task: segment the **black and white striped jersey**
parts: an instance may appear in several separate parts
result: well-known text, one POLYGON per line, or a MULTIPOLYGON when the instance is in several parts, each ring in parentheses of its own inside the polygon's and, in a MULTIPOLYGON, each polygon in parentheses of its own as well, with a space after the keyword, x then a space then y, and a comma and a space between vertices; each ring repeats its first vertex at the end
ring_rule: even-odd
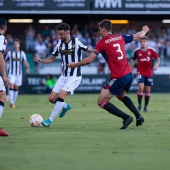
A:
POLYGON ((6 49, 7 42, 5 38, 1 33, 0 36, 0 52, 4 53, 6 49))
POLYGON ((26 56, 25 52, 21 51, 16 52, 14 51, 9 51, 6 56, 5 59, 8 63, 9 64, 8 69, 8 74, 11 75, 22 75, 22 66, 24 61, 27 60, 26 57, 26 56))
POLYGON ((78 38, 71 38, 71 40, 67 43, 64 42, 60 39, 57 44, 54 48, 53 52, 52 53, 53 56, 58 56, 59 52, 61 54, 62 62, 62 66, 63 70, 62 75, 67 77, 72 76, 76 76, 74 77, 80 76, 82 75, 81 70, 81 68, 79 67, 73 69, 68 67, 68 63, 69 64, 72 62, 78 62, 82 60, 82 57, 81 50, 87 51, 86 50, 89 48, 83 44, 78 38))

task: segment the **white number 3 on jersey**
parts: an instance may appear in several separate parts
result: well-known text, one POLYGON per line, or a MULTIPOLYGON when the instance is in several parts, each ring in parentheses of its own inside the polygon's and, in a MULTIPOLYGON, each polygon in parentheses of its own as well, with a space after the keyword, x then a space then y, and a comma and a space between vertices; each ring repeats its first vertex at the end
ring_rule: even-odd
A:
POLYGON ((117 44, 113 44, 113 47, 117 47, 117 48, 116 52, 120 53, 120 57, 119 55, 118 59, 119 60, 123 59, 123 52, 121 51, 120 44, 118 42, 117 44))

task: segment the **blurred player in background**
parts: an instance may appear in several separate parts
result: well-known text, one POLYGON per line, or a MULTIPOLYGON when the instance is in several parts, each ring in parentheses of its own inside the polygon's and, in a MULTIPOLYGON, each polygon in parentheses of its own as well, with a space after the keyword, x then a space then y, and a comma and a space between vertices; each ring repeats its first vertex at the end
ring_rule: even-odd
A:
POLYGON ((67 97, 69 93, 73 94, 75 89, 79 86, 82 78, 81 68, 80 67, 73 69, 69 68, 68 65, 72 62, 78 62, 82 60, 81 51, 82 50, 86 51, 90 53, 93 51, 80 42, 78 38, 72 38, 70 35, 70 27, 67 23, 63 23, 58 26, 58 32, 60 39, 54 49, 51 56, 45 59, 40 59, 36 54, 33 61, 38 62, 46 64, 53 62, 58 55, 61 54, 62 60, 62 65, 63 69, 62 74, 59 78, 51 93, 49 97, 49 101, 52 103, 55 103, 54 109, 51 113, 50 118, 42 122, 43 126, 48 127, 49 127, 59 112, 60 112, 59 117, 61 118, 65 115, 67 111, 71 109, 71 105, 64 102, 65 98, 67 97))
POLYGON ((6 64, 7 62, 9 64, 8 69, 8 76, 10 83, 9 93, 10 105, 11 108, 15 108, 15 102, 17 98, 18 94, 19 86, 23 85, 22 84, 22 76, 23 72, 22 70, 23 62, 26 68, 26 73, 29 74, 30 72, 29 65, 27 61, 25 52, 21 51, 20 48, 20 40, 16 38, 13 45, 14 49, 13 51, 9 51, 6 56, 5 58, 6 64))
POLYGON ((137 109, 131 100, 126 94, 130 87, 132 82, 132 74, 131 69, 126 58, 125 45, 125 44, 141 38, 142 37, 150 30, 147 26, 143 26, 142 31, 135 33, 137 34, 131 35, 126 35, 122 34, 114 35, 112 33, 112 24, 109 19, 108 21, 107 19, 99 23, 99 28, 102 39, 95 45, 94 50, 90 55, 90 56, 77 63, 71 63, 69 67, 74 68, 89 64, 96 58, 100 52, 105 59, 111 72, 109 81, 101 91, 97 102, 99 106, 112 114, 123 119, 123 126, 119 129, 126 129, 131 122, 132 124, 133 118, 117 108, 116 106, 111 103, 110 104, 110 100, 115 94, 118 99, 124 103, 127 108, 135 114, 136 120, 136 126, 142 125, 144 121, 144 118, 142 117, 137 109))
POLYGON ((146 112, 148 111, 147 107, 148 105, 151 93, 151 87, 153 84, 153 71, 157 70, 159 66, 160 62, 160 59, 158 55, 155 50, 151 47, 148 46, 148 37, 145 36, 140 39, 140 41, 141 47, 135 50, 134 52, 134 56, 132 57, 131 68, 133 69, 136 58, 138 62, 137 67, 137 71, 138 89, 137 93, 138 101, 138 110, 141 111, 142 107, 142 103, 143 91, 145 94, 145 103, 143 111, 146 112), (154 66, 152 66, 153 60, 151 59, 156 59, 156 62, 154 66))
MULTIPOLYGON (((4 35, 7 30, 7 23, 6 19, 2 18, 0 18, 0 74, 1 72, 0 79, 0 116, 1 118, 4 108, 4 104, 6 100, 6 94, 5 85, 6 87, 9 83, 9 81, 6 75, 5 66, 5 64, 3 54, 5 52, 6 46, 6 41, 4 35)), ((1 129, 3 128, 0 128, 0 136, 7 136, 10 135, 6 132, 1 129)))

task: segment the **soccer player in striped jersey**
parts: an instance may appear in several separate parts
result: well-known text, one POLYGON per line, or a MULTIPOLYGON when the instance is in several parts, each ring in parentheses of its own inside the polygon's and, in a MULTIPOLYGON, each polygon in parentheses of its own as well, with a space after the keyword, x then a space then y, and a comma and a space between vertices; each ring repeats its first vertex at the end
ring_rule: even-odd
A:
MULTIPOLYGON (((6 87, 9 83, 9 81, 6 74, 5 67, 5 63, 3 55, 4 51, 5 52, 7 40, 6 42, 4 35, 7 29, 7 23, 6 19, 2 18, 0 18, 0 74, 1 72, 0 77, 0 118, 1 118, 4 108, 4 104, 6 100, 6 92, 5 85, 6 87)), ((1 129, 3 128, 0 128, 0 136, 7 136, 10 135, 6 132, 1 129)))
POLYGON ((63 23, 58 26, 58 32, 60 39, 54 49, 51 56, 45 59, 40 59, 36 54, 33 61, 47 64, 53 62, 58 55, 60 54, 62 59, 62 74, 59 78, 51 93, 49 97, 49 101, 52 103, 55 103, 54 109, 51 113, 50 117, 46 120, 42 122, 43 126, 48 127, 49 127, 59 112, 59 117, 61 118, 65 115, 67 111, 71 109, 71 105, 64 102, 65 98, 70 94, 68 93, 73 94, 75 89, 80 85, 82 77, 81 68, 79 67, 71 69, 67 66, 72 62, 78 62, 82 60, 81 50, 87 51, 87 52, 91 53, 92 51, 91 49, 87 49, 89 48, 83 44, 78 38, 72 38, 70 35, 70 27, 67 23, 63 23))
POLYGON ((145 92, 145 102, 143 111, 146 112, 148 111, 147 107, 148 105, 151 93, 151 87, 153 84, 153 71, 157 70, 159 66, 160 62, 160 60, 159 56, 156 52, 152 47, 148 46, 148 37, 145 36, 140 39, 140 41, 141 47, 135 50, 134 52, 134 56, 132 58, 131 67, 133 70, 135 60, 139 61, 138 62, 137 67, 137 71, 138 89, 137 93, 138 103, 138 110, 141 111, 142 107, 142 102, 143 92, 145 92), (152 67, 153 60, 151 59, 155 59, 156 61, 156 63, 152 67))
POLYGON ((136 126, 139 126, 143 124, 144 120, 144 119, 136 108, 131 100, 126 94, 130 87, 132 82, 132 74, 131 69, 126 58, 125 45, 125 44, 141 38, 142 37, 150 30, 147 26, 143 26, 142 31, 135 33, 137 34, 131 35, 126 35, 122 34, 114 35, 112 33, 112 25, 110 21, 106 19, 99 23, 99 28, 102 39, 95 45, 94 50, 88 57, 77 63, 72 63, 70 64, 70 68, 74 68, 89 64, 96 58, 100 52, 105 59, 107 63, 111 73, 110 74, 110 79, 109 81, 101 91, 97 102, 99 106, 112 114, 123 119, 123 125, 120 129, 126 129, 133 120, 133 118, 125 113, 119 109, 114 105, 110 103, 110 99, 114 96, 116 96, 119 100, 123 102, 128 109, 132 112, 133 112, 136 118, 136 126))
POLYGON ((19 86, 23 85, 22 84, 22 69, 23 63, 26 69, 26 73, 29 74, 30 72, 29 65, 27 61, 25 52, 20 50, 20 40, 16 38, 13 45, 14 49, 13 51, 9 51, 6 56, 5 58, 6 64, 7 62, 9 63, 8 70, 8 76, 10 83, 9 93, 10 105, 11 108, 15 108, 15 104, 18 94, 19 86))

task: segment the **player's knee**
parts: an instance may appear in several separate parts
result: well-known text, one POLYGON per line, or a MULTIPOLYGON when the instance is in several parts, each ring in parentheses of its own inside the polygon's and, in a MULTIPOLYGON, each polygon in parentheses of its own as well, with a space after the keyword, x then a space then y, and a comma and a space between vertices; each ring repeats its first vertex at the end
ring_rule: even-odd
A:
POLYGON ((137 94, 137 95, 142 96, 143 95, 143 91, 139 91, 138 89, 137 94))
POLYGON ((119 96, 115 96, 121 101, 123 100, 123 98, 127 95, 125 94, 119 96))
POLYGON ((149 97, 151 96, 151 93, 149 92, 145 92, 145 95, 149 97))
POLYGON ((100 106, 98 107, 104 108, 107 103, 108 105, 108 101, 105 101, 100 103, 98 102, 96 103, 100 106))
POLYGON ((6 95, 0 95, 0 100, 1 102, 5 103, 7 99, 6 95))
POLYGON ((56 101, 57 100, 53 97, 51 96, 50 95, 48 99, 51 103, 55 103, 56 101))

